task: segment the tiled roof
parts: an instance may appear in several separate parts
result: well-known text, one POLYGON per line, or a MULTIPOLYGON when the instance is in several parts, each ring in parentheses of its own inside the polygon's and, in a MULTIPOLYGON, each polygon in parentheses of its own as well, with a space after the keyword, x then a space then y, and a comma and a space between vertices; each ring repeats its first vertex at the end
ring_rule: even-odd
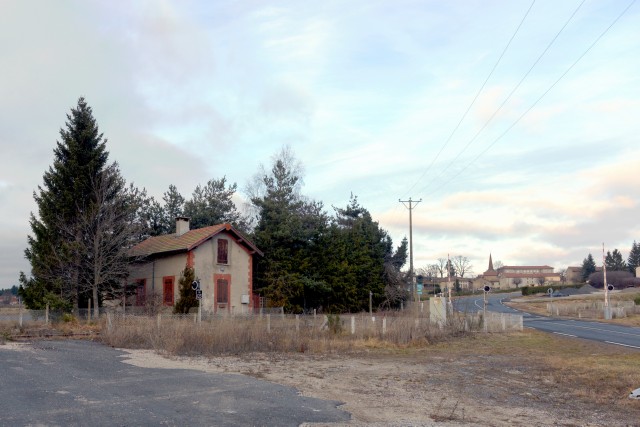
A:
POLYGON ((546 265, 542 266, 504 266, 499 269, 499 270, 512 269, 550 269, 553 267, 546 265))
POLYGON ((562 276, 558 273, 507 273, 503 273, 500 277, 507 278, 536 278, 557 277, 562 276))
POLYGON ((191 230, 181 235, 172 234, 150 237, 142 242, 133 247, 130 251, 131 256, 136 257, 146 257, 151 255, 175 252, 185 252, 193 249, 212 237, 225 230, 235 236, 237 242, 262 255, 256 246, 237 230, 229 224, 219 224, 212 226, 191 230))

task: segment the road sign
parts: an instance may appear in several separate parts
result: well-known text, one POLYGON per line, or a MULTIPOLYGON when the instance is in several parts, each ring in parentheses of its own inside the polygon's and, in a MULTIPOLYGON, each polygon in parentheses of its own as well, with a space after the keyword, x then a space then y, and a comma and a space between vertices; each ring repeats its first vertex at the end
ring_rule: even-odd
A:
POLYGON ((202 300, 203 296, 202 290, 201 289, 197 289, 196 292, 196 299, 198 300, 202 300))
POLYGON ((492 289, 491 288, 490 286, 484 286, 484 289, 483 287, 484 292, 488 292, 492 289))
POLYGON ((551 295, 553 293, 553 289, 551 288, 550 287, 547 291, 547 293, 551 295))
POLYGON ((192 282, 191 286, 193 290, 197 290, 200 289, 200 285, 199 281, 196 280, 192 282))
POLYGON ((609 285, 611 284, 607 285, 607 290, 612 291, 614 289, 613 285, 609 285))

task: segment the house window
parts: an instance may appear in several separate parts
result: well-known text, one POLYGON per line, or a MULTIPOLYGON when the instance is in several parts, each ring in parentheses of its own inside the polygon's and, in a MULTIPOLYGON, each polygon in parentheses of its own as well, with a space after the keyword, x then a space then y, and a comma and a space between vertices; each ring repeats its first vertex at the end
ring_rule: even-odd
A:
POLYGON ((136 292, 135 294, 136 298, 135 302, 136 306, 144 306, 146 302, 146 279, 139 279, 135 281, 137 285, 136 288, 136 292))
POLYGON ((228 240, 226 239, 218 239, 217 244, 217 263, 220 264, 228 264, 228 240))
POLYGON ((167 306, 173 306, 174 302, 174 276, 164 276, 163 279, 163 304, 167 306))
POLYGON ((216 299, 217 303, 222 304, 228 303, 229 299, 228 281, 224 279, 218 279, 216 283, 216 299))

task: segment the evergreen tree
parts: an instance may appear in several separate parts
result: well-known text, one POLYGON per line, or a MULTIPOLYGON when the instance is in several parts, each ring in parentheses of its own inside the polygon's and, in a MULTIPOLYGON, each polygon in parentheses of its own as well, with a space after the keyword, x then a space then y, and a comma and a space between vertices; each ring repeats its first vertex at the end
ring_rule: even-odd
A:
POLYGON ((31 265, 33 278, 21 281, 24 288, 25 302, 31 301, 33 306, 41 304, 46 299, 55 299, 56 304, 70 303, 77 308, 79 303, 82 260, 87 255, 80 251, 83 236, 80 225, 82 216, 90 209, 94 202, 94 186, 107 162, 108 155, 103 137, 93 116, 92 111, 83 98, 79 98, 77 105, 67 117, 66 127, 60 130, 61 139, 54 150, 54 163, 43 176, 44 184, 33 194, 38 208, 38 216, 31 214, 30 222, 32 233, 28 238, 28 247, 24 252, 31 265))
POLYGON ((196 279, 194 268, 185 265, 185 269, 181 272, 181 276, 179 282, 179 298, 174 307, 174 313, 187 314, 192 307, 198 307, 198 301, 196 298, 196 291, 192 289, 192 284, 196 279))
POLYGON ((635 275, 636 273, 636 268, 640 266, 640 243, 638 243, 634 240, 627 262, 628 267, 630 272, 635 275))
POLYGON ((596 271, 596 265, 593 256, 589 253, 587 257, 583 260, 582 269, 582 281, 585 282, 588 280, 590 275, 596 271))
POLYGON ((262 172, 258 181, 260 190, 253 192, 252 202, 257 213, 257 222, 252 235, 253 241, 264 253, 264 257, 258 258, 255 264, 254 288, 267 297, 271 306, 284 306, 287 311, 298 312, 310 307, 315 307, 326 291, 326 285, 319 277, 319 252, 323 245, 319 244, 326 228, 327 219, 322 210, 322 204, 308 201, 301 197, 298 191, 301 177, 292 154, 286 148, 275 158, 270 172, 262 172))
POLYGON ((184 207, 185 201, 184 197, 180 194, 175 186, 171 184, 167 192, 164 193, 163 198, 164 204, 163 233, 160 234, 168 234, 176 232, 175 223, 177 217, 184 215, 184 207))
POLYGON ((226 177, 219 179, 210 179, 204 187, 198 185, 194 191, 191 199, 184 204, 184 215, 190 218, 191 227, 195 229, 222 223, 230 223, 241 230, 246 229, 246 222, 237 210, 232 198, 236 191, 237 187, 235 183, 227 186, 226 177))
POLYGON ((394 253, 392 242, 386 231, 380 228, 367 210, 359 204, 356 197, 352 195, 349 205, 345 209, 334 208, 336 215, 328 234, 328 243, 323 266, 325 270, 324 276, 331 290, 327 304, 328 310, 338 312, 367 310, 370 292, 376 305, 384 302, 388 305, 396 305, 407 296, 405 290, 407 276, 399 271, 406 261, 407 243, 406 238, 394 253), (403 292, 396 292, 399 288, 403 292))
POLYGON ((612 253, 608 251, 605 259, 605 263, 607 270, 614 271, 622 271, 627 270, 627 266, 621 254, 616 248, 612 253))

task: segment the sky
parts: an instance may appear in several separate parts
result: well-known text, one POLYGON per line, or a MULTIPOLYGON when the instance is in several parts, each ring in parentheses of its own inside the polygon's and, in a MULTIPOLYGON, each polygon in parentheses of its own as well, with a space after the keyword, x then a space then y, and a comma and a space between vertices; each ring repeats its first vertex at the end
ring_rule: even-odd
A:
POLYGON ((19 272, 31 270, 24 256, 31 212, 38 214, 33 195, 53 161, 53 151, 68 113, 85 96, 106 139, 111 161, 119 162, 123 176, 159 200, 172 183, 187 198, 197 185, 220 176, 238 184, 238 205, 246 195, 243 190, 262 164, 268 166, 273 155, 288 145, 305 167, 303 194, 327 207, 345 207, 352 193, 398 244, 409 232, 409 211, 399 200, 422 200, 412 209, 414 269, 425 267, 448 254, 468 256, 476 275, 486 271, 489 255, 507 265, 550 265, 557 269, 579 265, 589 252, 599 261, 603 250, 620 249, 626 260, 633 241, 640 241, 640 7, 634 0, 394 1, 359 0, 339 1, 166 0, 126 2, 94 1, 2 0, 0 10, 0 289, 17 284, 19 272))

